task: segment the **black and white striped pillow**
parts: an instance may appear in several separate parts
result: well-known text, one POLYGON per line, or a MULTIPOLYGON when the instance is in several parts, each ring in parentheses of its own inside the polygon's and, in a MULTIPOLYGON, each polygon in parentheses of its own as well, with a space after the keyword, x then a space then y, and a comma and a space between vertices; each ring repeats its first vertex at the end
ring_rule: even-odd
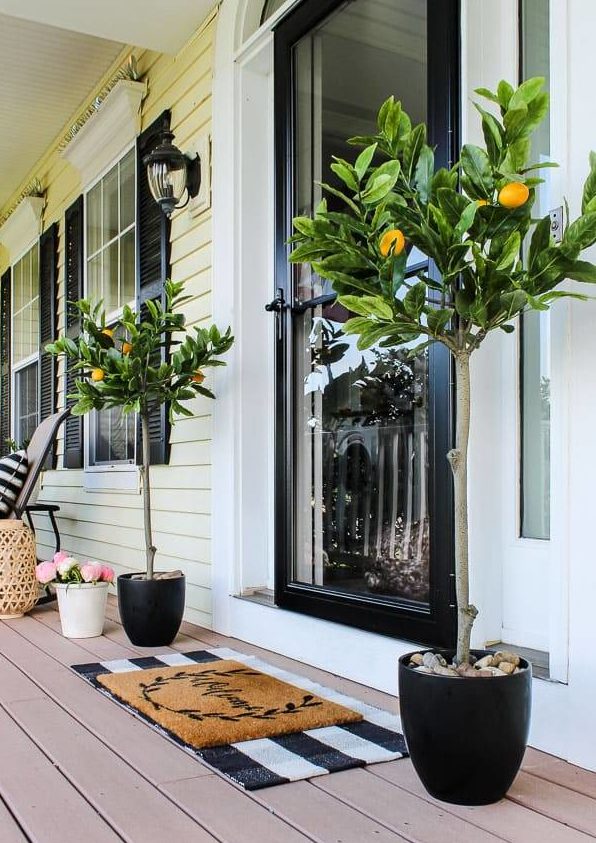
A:
POLYGON ((0 458, 0 518, 5 518, 11 513, 19 493, 23 485, 28 472, 28 459, 25 450, 20 450, 4 457, 0 458))

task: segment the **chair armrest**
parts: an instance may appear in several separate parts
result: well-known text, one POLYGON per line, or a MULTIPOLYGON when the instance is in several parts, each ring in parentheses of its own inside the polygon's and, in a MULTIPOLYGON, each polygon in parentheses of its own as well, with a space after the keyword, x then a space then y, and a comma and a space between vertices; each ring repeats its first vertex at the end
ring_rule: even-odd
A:
POLYGON ((34 504, 25 506, 25 511, 30 512, 58 512, 60 509, 59 505, 51 504, 39 503, 34 504))

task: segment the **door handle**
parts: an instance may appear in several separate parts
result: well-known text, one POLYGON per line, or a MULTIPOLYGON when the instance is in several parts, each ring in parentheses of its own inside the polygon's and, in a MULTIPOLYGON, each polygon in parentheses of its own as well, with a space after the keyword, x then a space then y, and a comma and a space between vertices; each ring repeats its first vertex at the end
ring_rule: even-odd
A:
POLYGON ((265 305, 265 310, 268 312, 272 312, 278 314, 282 312, 286 305, 286 303, 283 288, 278 288, 276 297, 272 301, 265 305))

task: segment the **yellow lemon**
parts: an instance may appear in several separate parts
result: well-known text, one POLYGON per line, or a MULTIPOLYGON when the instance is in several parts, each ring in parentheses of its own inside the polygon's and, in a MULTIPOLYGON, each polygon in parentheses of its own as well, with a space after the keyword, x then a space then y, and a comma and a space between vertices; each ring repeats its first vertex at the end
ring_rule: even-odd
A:
POLYGON ((132 350, 132 344, 128 342, 124 341, 122 345, 122 353, 125 355, 129 355, 132 350))
POLYGON ((96 368, 94 369, 93 369, 91 373, 91 377, 92 381, 97 382, 101 381, 104 379, 105 375, 104 371, 102 369, 96 368))
POLYGON ((400 254, 403 250, 405 245, 405 239, 401 230, 397 229, 392 229, 384 233, 379 242, 379 251, 383 257, 388 257, 393 247, 393 255, 396 256, 400 254))
POLYGON ((501 189, 498 195, 499 204, 504 207, 510 209, 517 209, 526 203, 529 197, 529 189, 525 184, 518 182, 514 182, 506 185, 501 189))
POLYGON ((108 328, 104 328, 101 333, 106 336, 110 338, 114 337, 113 336, 113 330, 108 328))

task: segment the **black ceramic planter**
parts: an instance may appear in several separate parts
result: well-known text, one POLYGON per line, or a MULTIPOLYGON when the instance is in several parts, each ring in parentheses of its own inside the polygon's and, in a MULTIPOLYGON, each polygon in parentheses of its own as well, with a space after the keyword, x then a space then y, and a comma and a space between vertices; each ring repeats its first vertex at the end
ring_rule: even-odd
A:
POLYGON ((118 601, 121 620, 126 633, 133 644, 139 646, 166 646, 172 643, 178 632, 182 621, 185 601, 185 576, 168 579, 133 579, 133 574, 125 574, 118 577, 118 601))
MULTIPOLYGON (((504 797, 519 770, 527 743, 531 711, 531 667, 525 660, 521 660, 520 673, 497 677, 459 678, 427 674, 408 667, 411 653, 399 659, 399 700, 403 731, 414 767, 426 789, 433 797, 453 804, 472 805, 491 804, 504 797)), ((483 651, 473 651, 477 658, 487 654, 483 651)), ((449 661, 453 653, 442 651, 449 661)))

